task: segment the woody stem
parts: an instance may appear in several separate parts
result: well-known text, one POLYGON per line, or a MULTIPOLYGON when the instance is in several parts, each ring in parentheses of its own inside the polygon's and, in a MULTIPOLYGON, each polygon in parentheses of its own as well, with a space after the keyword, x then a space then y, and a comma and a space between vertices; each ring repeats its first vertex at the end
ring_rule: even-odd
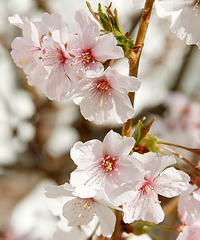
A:
MULTIPOLYGON (((141 53, 143 47, 146 34, 149 23, 151 13, 154 1, 155 0, 146 0, 145 6, 142 15, 138 32, 137 37, 135 43, 136 46, 140 46, 141 47, 139 51, 137 53, 133 52, 132 53, 130 57, 128 58, 129 62, 129 76, 133 76, 137 77, 139 64, 141 53)), ((116 224, 115 229, 111 238, 111 240, 120 240, 122 235, 123 230, 122 223, 122 212, 116 210, 116 224)), ((125 123, 123 124, 122 131, 122 135, 125 136, 130 137, 131 135, 132 123, 132 119, 130 119, 125 123)), ((129 96, 132 106, 134 106, 134 102, 135 94, 133 93, 129 93, 129 96)))
MULTIPOLYGON (((132 76, 137 77, 138 73, 139 62, 146 35, 148 26, 154 1, 155 0, 146 0, 145 6, 143 11, 142 15, 138 32, 137 37, 135 42, 135 46, 139 46, 140 48, 136 53, 132 51, 132 53, 130 57, 128 58, 129 62, 129 76, 132 76)), ((123 124, 122 131, 122 135, 125 136, 130 137, 131 135, 132 123, 132 119, 130 119, 125 123, 123 124)), ((132 106, 134 106, 135 93, 129 93, 129 97, 131 101, 132 106)))

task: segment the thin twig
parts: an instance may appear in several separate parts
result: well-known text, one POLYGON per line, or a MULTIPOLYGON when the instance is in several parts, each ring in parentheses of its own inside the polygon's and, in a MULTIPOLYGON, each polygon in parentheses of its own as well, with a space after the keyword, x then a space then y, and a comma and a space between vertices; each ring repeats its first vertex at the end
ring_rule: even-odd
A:
POLYGON ((189 148, 181 145, 170 143, 165 142, 161 141, 159 141, 158 144, 162 144, 172 146, 179 148, 181 148, 191 152, 195 154, 200 155, 200 149, 198 148, 199 149, 195 148, 189 148))
POLYGON ((169 148, 165 146, 158 144, 156 145, 172 153, 177 156, 188 164, 199 174, 200 174, 200 167, 194 164, 180 154, 169 148))

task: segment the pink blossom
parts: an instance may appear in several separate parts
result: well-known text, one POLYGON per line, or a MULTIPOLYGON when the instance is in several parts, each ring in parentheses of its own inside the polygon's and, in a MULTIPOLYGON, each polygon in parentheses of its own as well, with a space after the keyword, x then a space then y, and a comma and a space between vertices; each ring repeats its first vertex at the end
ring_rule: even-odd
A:
POLYGON ((58 38, 61 36, 56 36, 57 42, 53 39, 54 35, 50 38, 44 41, 43 46, 44 49, 42 57, 40 57, 40 59, 45 67, 49 70, 49 74, 46 78, 45 83, 45 85, 40 85, 41 91, 48 96, 48 98, 55 100, 59 100, 66 99, 69 92, 73 89, 74 89, 76 82, 79 80, 74 71, 70 66, 72 59, 67 53, 65 47, 65 43, 61 41, 63 40, 58 38))
POLYGON ((186 226, 183 230, 184 231, 180 233, 177 239, 178 240, 199 240, 200 232, 200 228, 191 228, 186 226))
POLYGON ((69 37, 69 54, 73 57, 73 61, 72 66, 77 65, 81 75, 87 70, 99 71, 103 69, 103 65, 100 63, 110 59, 114 59, 123 58, 124 54, 122 48, 118 46, 116 46, 117 42, 115 38, 112 33, 100 36, 100 30, 99 25, 88 16, 84 11, 80 9, 76 13, 75 17, 76 23, 77 35, 69 37))
POLYGON ((68 54, 66 48, 67 48, 69 35, 66 27, 63 23, 61 15, 55 13, 50 15, 45 12, 42 17, 42 20, 46 25, 51 33, 51 38, 44 40, 43 45, 43 54, 40 58, 43 64, 48 70, 49 74, 46 78, 45 84, 44 82, 39 86, 42 92, 49 98, 54 100, 58 100, 66 99, 68 94, 74 87, 78 80, 79 80, 75 73, 76 70, 71 68, 72 57, 68 54))
POLYGON ((200 192, 196 185, 190 185, 190 186, 187 191, 183 192, 180 196, 180 199, 178 205, 178 211, 181 217, 182 224, 183 224, 182 228, 183 230, 179 235, 177 239, 178 240, 197 240, 199 239, 200 229, 200 192))
POLYGON ((103 142, 96 140, 92 140, 85 143, 79 142, 75 143, 75 144, 71 150, 71 157, 77 166, 77 169, 71 173, 70 183, 74 186, 78 185, 83 184, 87 185, 96 189, 104 188, 108 195, 113 189, 122 184, 130 181, 133 183, 142 179, 144 174, 144 171, 142 165, 139 161, 129 154, 133 147, 135 142, 136 141, 132 138, 123 137, 117 133, 116 133, 111 130, 104 138, 103 142))
POLYGON ((170 24, 170 30, 177 35, 178 39, 185 40, 188 45, 195 44, 197 44, 200 49, 200 34, 198 30, 197 29, 199 28, 200 16, 199 10, 200 4, 199 0, 175 0, 177 1, 169 0, 157 0, 156 3, 156 9, 158 16, 164 19, 168 19, 170 24))
POLYGON ((9 18, 9 21, 13 24, 23 29, 23 37, 18 37, 14 39, 11 45, 12 49, 11 54, 13 59, 15 63, 18 67, 22 68, 27 75, 29 85, 36 85, 43 81, 48 73, 48 72, 40 62, 39 59, 42 53, 42 42, 45 37, 48 36, 48 29, 43 22, 38 23, 34 23, 30 22, 25 18, 21 19, 17 14, 9 18))
POLYGON ((96 191, 88 187, 84 186, 80 186, 73 188, 70 184, 66 183, 64 185, 58 186, 45 186, 46 193, 45 194, 47 198, 59 198, 65 197, 66 201, 62 209, 62 213, 63 217, 67 219, 68 223, 68 226, 86 225, 93 220, 95 214, 99 219, 101 226, 101 231, 104 237, 111 236, 114 230, 116 219, 115 215, 109 207, 115 208, 115 206, 111 204, 106 194, 102 191, 96 191))
POLYGON ((144 168, 146 172, 143 180, 138 183, 138 185, 131 190, 130 195, 132 199, 129 201, 126 200, 123 207, 124 213, 124 223, 130 223, 136 220, 141 219, 145 221, 153 222, 157 224, 163 221, 164 217, 164 213, 160 205, 160 201, 158 199, 158 194, 162 195, 166 197, 173 197, 178 195, 184 191, 188 188, 190 179, 188 175, 183 172, 176 169, 172 167, 165 169, 167 167, 177 162, 173 156, 164 156, 162 157, 156 157, 152 160, 144 164, 144 168))
POLYGON ((125 76, 118 73, 117 69, 111 69, 109 66, 104 73, 89 76, 89 75, 80 81, 78 83, 75 89, 70 96, 71 100, 77 97, 81 97, 80 108, 81 112, 84 117, 90 121, 93 121, 97 124, 101 124, 107 120, 110 117, 114 119, 119 123, 122 123, 133 117, 134 113, 133 107, 128 96, 128 92, 133 92, 137 91, 140 86, 140 82, 134 77, 125 76))

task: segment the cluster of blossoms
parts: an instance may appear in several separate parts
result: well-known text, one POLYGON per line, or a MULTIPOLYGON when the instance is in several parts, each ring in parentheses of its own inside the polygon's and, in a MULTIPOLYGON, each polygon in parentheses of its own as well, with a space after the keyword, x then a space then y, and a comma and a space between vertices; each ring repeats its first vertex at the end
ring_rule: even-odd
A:
POLYGON ((44 13, 41 22, 29 22, 27 18, 21 18, 17 15, 9 17, 9 21, 23 30, 23 37, 17 37, 12 43, 12 49, 11 54, 16 65, 22 68, 27 75, 27 80, 29 85, 37 85, 42 92, 51 100, 73 99, 76 103, 80 104, 82 114, 85 118, 98 124, 105 122, 110 117, 116 119, 117 122, 122 123, 133 117, 134 111, 128 96, 128 92, 135 92, 140 86, 140 82, 134 77, 123 76, 115 69, 109 67, 104 71, 103 64, 106 60, 124 58, 124 53, 122 48, 116 45, 117 41, 112 33, 100 35, 100 27, 98 23, 94 21, 82 10, 77 10, 75 17, 77 34, 69 34, 59 14, 52 14, 44 13))
MULTIPOLYGON (((116 217, 113 211, 117 210, 123 212, 123 221, 128 224, 140 219, 158 224, 164 220, 164 213, 159 201, 158 194, 169 198, 177 196, 187 190, 189 186, 190 177, 182 171, 175 169, 172 165, 176 164, 175 156, 158 156, 144 163, 135 158, 133 151, 136 142, 133 137, 122 136, 111 130, 107 134, 102 142, 98 140, 91 140, 85 143, 79 142, 75 143, 71 150, 71 158, 78 167, 70 174, 70 183, 66 183, 60 186, 45 186, 46 194, 49 207, 53 214, 61 217, 52 239, 88 239, 98 227, 100 221, 101 234, 105 237, 111 236, 115 230, 116 217), (87 230, 84 226, 90 224, 87 230)), ((137 91, 141 83, 134 77, 121 75, 116 69, 112 69, 111 65, 105 70, 103 63, 108 60, 124 58, 124 51, 117 43, 116 37, 112 33, 100 34, 100 25, 91 19, 83 10, 78 10, 75 16, 77 34, 69 33, 59 14, 52 14, 44 13, 41 22, 31 22, 26 18, 21 18, 17 15, 10 17, 9 21, 23 30, 23 37, 17 37, 12 43, 12 50, 11 54, 16 65, 22 68, 27 75, 28 84, 37 86, 51 100, 73 99, 80 106, 82 115, 90 121, 101 124, 111 117, 119 123, 123 123, 134 116, 134 110, 127 93, 137 91)), ((182 222, 186 225, 178 239, 181 240, 184 232, 196 231, 196 216, 192 221, 188 208, 183 209, 183 204, 180 214, 184 217, 182 222)), ((171 9, 178 10, 185 5, 178 0, 179 9, 172 1, 157 0, 156 3, 164 6, 165 2, 173 5, 171 9)), ((139 7, 143 7, 143 1, 135 1, 139 7)), ((199 203, 199 197, 196 191, 195 200, 199 203)), ((198 8, 199 2, 197 0, 195 7, 198 8)), ((195 15, 199 16, 196 9, 195 15)))
POLYGON ((123 137, 111 130, 105 137, 103 142, 96 140, 92 140, 85 143, 79 142, 75 143, 71 151, 71 157, 77 166, 77 169, 72 172, 70 178, 70 184, 66 183, 61 186, 50 186, 46 187, 46 195, 50 200, 52 212, 67 220, 68 226, 86 225, 93 219, 94 214, 98 217, 100 222, 102 235, 106 237, 111 236, 114 230, 116 218, 113 212, 110 208, 123 211, 124 215, 123 219, 125 223, 131 223, 136 220, 140 219, 158 224, 164 220, 164 213, 157 196, 160 195, 171 198, 180 194, 188 188, 190 177, 185 173, 170 166, 176 163, 175 157, 171 156, 156 157, 149 161, 143 164, 130 153, 135 143, 134 138, 123 137), (59 204, 59 210, 54 208, 59 204))
MULTIPOLYGON (((171 31, 172 32, 181 40, 185 40, 188 45, 195 44, 200 48, 200 35, 198 29, 199 29, 200 15, 199 11, 200 5, 200 1, 198 0, 155 0, 155 4, 154 4, 157 13, 160 18, 166 19, 169 21, 170 27, 169 27, 171 31)), ((144 0, 133 0, 134 8, 139 9, 144 8, 145 2, 144 0)))

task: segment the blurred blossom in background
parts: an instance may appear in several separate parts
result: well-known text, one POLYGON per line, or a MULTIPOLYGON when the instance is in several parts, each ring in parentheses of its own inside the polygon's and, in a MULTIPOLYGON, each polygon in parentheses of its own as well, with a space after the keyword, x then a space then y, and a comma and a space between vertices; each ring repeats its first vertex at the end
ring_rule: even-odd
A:
MULTIPOLYGON (((64 100, 59 102, 48 100, 37 88, 27 85, 26 77, 22 70, 16 67, 10 55, 11 43, 15 37, 20 36, 22 31, 8 22, 8 17, 16 13, 22 16, 27 16, 30 21, 40 21, 43 12, 56 12, 61 14, 68 27, 69 33, 75 33, 75 23, 74 18, 76 10, 81 8, 88 11, 84 0, 71 1, 67 0, 0 0, 0 239, 15 240, 27 240, 32 239, 37 240, 50 239, 57 219, 51 215, 46 206, 43 186, 61 184, 69 180, 69 173, 75 169, 74 163, 70 160, 69 151, 75 142, 79 140, 83 142, 96 138, 102 140, 111 127, 116 132, 121 132, 121 125, 109 120, 103 125, 96 125, 86 120, 80 115, 79 108, 72 102, 64 100)), ((168 30, 169 24, 157 16, 155 11, 153 11, 142 55, 138 78, 142 81, 141 87, 136 94, 135 107, 135 123, 144 116, 151 119, 156 115, 157 119, 153 126, 155 133, 164 141, 185 145, 189 147, 200 147, 200 54, 197 46, 188 46, 168 30)), ((140 10, 134 10, 132 0, 114 0, 112 6, 117 8, 120 22, 125 32, 135 39, 141 14, 140 10)), ((113 67, 118 69, 121 74, 128 74, 128 63, 126 59, 116 60, 113 67)), ((91 0, 92 7, 96 12, 98 4, 98 0, 91 0)), ((108 6, 111 1, 101 0, 102 6, 108 6)), ((190 154, 189 158, 197 163, 198 159, 190 154)))

